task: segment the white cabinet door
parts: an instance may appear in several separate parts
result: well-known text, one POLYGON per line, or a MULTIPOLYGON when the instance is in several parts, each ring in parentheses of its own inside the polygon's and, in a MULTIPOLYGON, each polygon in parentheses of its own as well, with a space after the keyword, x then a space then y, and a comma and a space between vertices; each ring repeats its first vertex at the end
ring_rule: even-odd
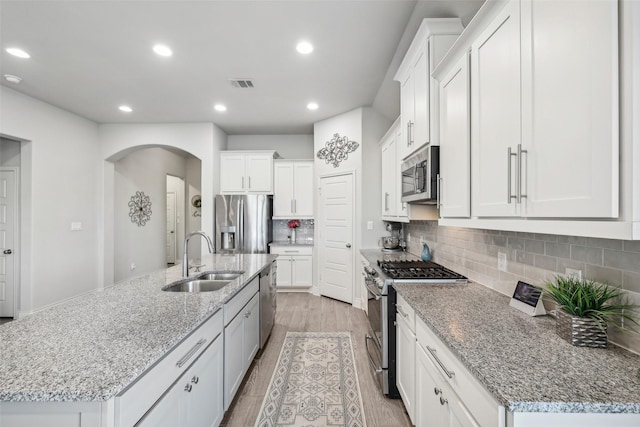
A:
POLYGON ((256 355, 260 345, 260 329, 259 296, 258 292, 245 307, 240 314, 242 315, 244 324, 243 350, 244 360, 244 370, 247 370, 256 355))
POLYGON ((447 426, 449 419, 448 412, 441 403, 440 399, 444 382, 437 371, 433 367, 427 355, 420 345, 416 343, 416 361, 415 419, 415 427, 447 426))
POLYGON ((273 193, 273 155, 254 154, 256 155, 247 155, 246 159, 247 191, 254 193, 273 193))
POLYGON ((411 151, 415 151, 426 145, 430 140, 430 113, 429 109, 430 101, 430 74, 428 60, 428 43, 425 43, 424 48, 419 54, 415 60, 413 69, 414 107, 414 123, 411 130, 411 138, 412 140, 411 151))
POLYGON ((477 40, 472 44, 471 53, 472 127, 471 141, 472 147, 471 156, 473 160, 472 175, 472 215, 480 217, 505 216, 519 215, 518 205, 512 197, 517 186, 516 179, 515 148, 512 156, 507 155, 509 151, 521 141, 520 103, 520 21, 519 0, 511 0, 488 26, 477 40))
POLYGON ((292 283, 292 258, 289 256, 285 256, 281 255, 276 259, 277 267, 277 282, 276 284, 277 288, 287 288, 291 287, 292 283))
POLYGON ((186 381, 178 382, 175 386, 184 387, 182 382, 191 385, 191 390, 187 395, 184 413, 187 421, 181 425, 192 427, 214 427, 219 425, 224 415, 223 398, 223 337, 219 336, 192 366, 185 377, 186 381))
POLYGON ((397 386, 410 419, 414 422, 415 402, 415 347, 416 343, 415 334, 410 330, 409 326, 403 316, 397 315, 396 335, 397 379, 397 386))
POLYGON ((470 138, 471 132, 470 114, 469 57, 465 54, 449 73, 445 76, 440 84, 440 196, 440 216, 444 218, 449 217, 470 217, 471 184, 470 180, 471 166, 470 138))
POLYGON ((382 205, 382 215, 383 219, 389 219, 393 220, 396 215, 396 211, 397 203, 396 199, 397 195, 397 183, 400 178, 396 168, 397 164, 396 151, 396 144, 395 133, 392 133, 381 147, 381 183, 382 193, 381 197, 382 205))
POLYGON ((293 214, 294 192, 294 163, 290 162, 282 162, 276 161, 274 164, 274 186, 273 209, 273 217, 289 217, 293 214))
POLYGON ((313 188, 313 161, 306 162, 298 162, 294 163, 294 214, 297 218, 308 217, 312 218, 314 214, 313 197, 314 193, 313 188))
POLYGON ((411 71, 401 83, 401 119, 400 126, 402 130, 402 138, 398 145, 399 154, 400 158, 405 158, 412 152, 412 128, 415 122, 414 111, 414 79, 413 74, 411 71))
POLYGON ((292 286, 312 286, 312 256, 292 256, 292 286))
POLYGON ((186 392, 184 389, 184 382, 187 377, 185 373, 151 409, 136 425, 136 427, 174 427, 182 424, 184 417, 184 407, 181 402, 186 392))
POLYGON ((244 318, 241 311, 224 329, 224 403, 225 412, 228 409, 241 383, 244 376, 244 359, 243 354, 244 336, 244 318))
POLYGON ((220 179, 221 193, 241 193, 246 191, 245 174, 245 156, 243 155, 221 153, 220 158, 220 179))
POLYGON ((523 0, 521 8, 523 62, 522 79, 523 148, 527 150, 522 161, 526 168, 525 204, 527 217, 618 217, 618 167, 619 163, 618 148, 618 1, 555 1, 551 2, 523 0))

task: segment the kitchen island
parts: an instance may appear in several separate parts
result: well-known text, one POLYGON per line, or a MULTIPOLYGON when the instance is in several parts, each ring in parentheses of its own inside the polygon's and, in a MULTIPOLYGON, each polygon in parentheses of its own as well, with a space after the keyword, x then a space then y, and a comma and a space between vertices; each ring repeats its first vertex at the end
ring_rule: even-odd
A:
MULTIPOLYGON (((420 324, 424 325, 425 335, 443 346, 437 354, 441 361, 456 363, 462 369, 466 370, 497 403, 505 409, 506 426, 569 426, 640 425, 640 356, 610 344, 606 349, 575 347, 561 339, 555 332, 555 321, 550 317, 531 317, 508 306, 509 298, 476 283, 450 285, 394 284, 397 292, 415 312, 418 347, 420 347, 420 324)), ((462 374, 458 371, 449 378, 441 377, 454 387, 462 374)), ((422 347, 428 351, 429 344, 422 347)))
MULTIPOLYGON (((88 294, 13 322, 0 326, 0 340, 2 347, 0 362, 0 420, 19 403, 46 404, 57 402, 63 404, 101 402, 98 418, 104 421, 99 425, 113 425, 112 419, 114 407, 114 398, 217 313, 257 277, 260 271, 270 266, 276 257, 268 254, 245 255, 204 255, 202 271, 235 271, 244 273, 218 291, 195 294, 162 291, 163 286, 181 279, 181 265, 123 281, 106 289, 88 294)), ((220 327, 222 327, 222 316, 220 312, 220 327)))

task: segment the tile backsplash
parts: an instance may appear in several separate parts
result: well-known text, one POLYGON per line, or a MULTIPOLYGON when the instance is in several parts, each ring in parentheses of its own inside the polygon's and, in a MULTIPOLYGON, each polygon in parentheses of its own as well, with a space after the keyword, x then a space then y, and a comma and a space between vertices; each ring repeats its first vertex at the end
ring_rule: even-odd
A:
MULTIPOLYGON (((437 221, 414 221, 404 226, 404 234, 407 241, 407 251, 418 256, 422 251, 421 236, 430 247, 434 261, 453 269, 475 281, 510 297, 518 280, 540 286, 558 274, 566 274, 566 269, 579 270, 584 278, 607 283, 625 290, 631 302, 640 304, 640 241, 629 241, 504 231, 470 229, 438 226, 437 221), (498 269, 498 254, 505 254, 507 259, 506 272, 498 269)), ((610 328, 610 340, 640 354, 640 333, 610 328)))
MULTIPOLYGON (((296 241, 299 243, 313 243, 314 237, 314 220, 310 219, 311 220, 300 220, 300 226, 296 228, 296 241)), ((291 231, 288 227, 289 220, 273 220, 273 240, 276 242, 289 242, 291 231)))

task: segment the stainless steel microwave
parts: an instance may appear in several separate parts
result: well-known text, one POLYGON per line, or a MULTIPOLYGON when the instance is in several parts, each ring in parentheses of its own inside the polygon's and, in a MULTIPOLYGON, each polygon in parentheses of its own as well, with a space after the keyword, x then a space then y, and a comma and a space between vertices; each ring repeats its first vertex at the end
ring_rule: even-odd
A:
POLYGON ((418 155, 417 154, 418 161, 410 167, 402 170, 402 194, 401 201, 410 203, 437 204, 437 182, 439 171, 439 146, 430 146, 418 155))

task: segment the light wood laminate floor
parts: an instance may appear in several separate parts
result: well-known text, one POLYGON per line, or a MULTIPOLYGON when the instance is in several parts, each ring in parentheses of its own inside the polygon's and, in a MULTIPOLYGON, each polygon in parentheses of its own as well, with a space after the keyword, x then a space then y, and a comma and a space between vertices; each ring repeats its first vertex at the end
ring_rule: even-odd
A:
POLYGON ((324 297, 320 297, 305 293, 278 293, 276 318, 273 330, 265 348, 259 358, 255 360, 222 423, 223 427, 249 427, 254 425, 278 358, 287 331, 347 331, 351 332, 354 353, 367 426, 372 427, 389 427, 412 426, 400 400, 390 399, 383 396, 378 387, 368 360, 364 344, 364 337, 367 330, 368 321, 364 311, 352 307, 351 305, 324 297))

